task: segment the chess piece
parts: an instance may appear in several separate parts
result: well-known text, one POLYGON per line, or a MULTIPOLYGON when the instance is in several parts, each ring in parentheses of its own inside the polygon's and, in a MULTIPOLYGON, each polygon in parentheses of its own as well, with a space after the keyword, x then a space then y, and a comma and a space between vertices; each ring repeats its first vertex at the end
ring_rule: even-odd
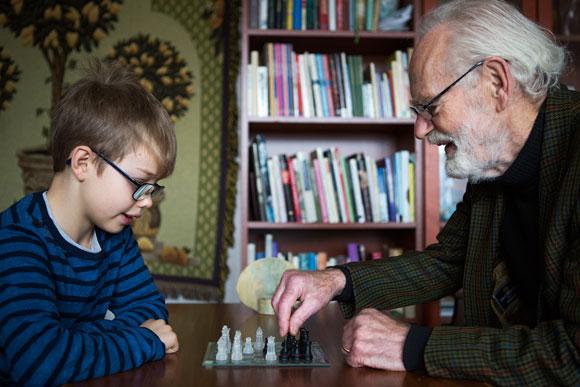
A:
POLYGON ((292 345, 290 349, 290 353, 289 358, 291 362, 299 362, 300 360, 300 348, 299 344, 293 336, 292 339, 292 345))
POLYGON ((309 340, 306 344, 306 346, 304 356, 304 361, 308 363, 310 363, 313 361, 312 348, 312 342, 310 341, 309 340))
POLYGON ((300 355, 300 359, 304 359, 304 356, 306 352, 308 344, 310 341, 309 335, 309 331, 308 330, 304 328, 300 328, 299 350, 300 355))
POLYGON ((226 325, 224 325, 221 331, 227 346, 227 350, 228 354, 230 353, 231 349, 230 329, 227 325, 226 325))
POLYGON ((241 331, 237 330, 234 337, 234 341, 231 353, 231 360, 234 361, 241 361, 243 357, 242 351, 241 338, 241 331))
POLYGON ((261 328, 262 327, 258 327, 256 331, 256 334, 254 346, 254 350, 257 352, 263 350, 264 346, 263 332, 261 328))
POLYGON ((222 335, 218 341, 217 344, 217 348, 216 361, 226 361, 228 358, 227 346, 225 336, 222 335))
POLYGON ((289 359, 289 355, 290 351, 289 348, 291 344, 290 335, 287 335, 285 340, 282 341, 281 349, 279 355, 279 359, 280 363, 287 363, 289 359))
POLYGON ((275 349, 275 340, 274 336, 269 336, 267 339, 267 352, 265 356, 265 360, 268 361, 276 361, 277 357, 275 349))
POLYGON ((251 339, 250 337, 246 337, 244 346, 243 350, 243 354, 246 355, 250 355, 254 353, 254 349, 252 345, 251 339))

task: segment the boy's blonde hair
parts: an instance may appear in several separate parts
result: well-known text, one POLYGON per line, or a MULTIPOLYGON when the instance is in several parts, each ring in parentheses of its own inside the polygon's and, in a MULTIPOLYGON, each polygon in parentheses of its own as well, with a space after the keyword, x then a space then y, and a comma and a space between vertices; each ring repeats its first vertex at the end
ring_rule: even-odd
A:
MULTIPOLYGON (((144 89, 136 78, 128 69, 117 63, 102 63, 95 59, 90 62, 86 72, 86 76, 70 87, 55 109, 52 120, 52 135, 50 141, 50 147, 53 159, 55 172, 62 171, 71 152, 76 146, 85 145, 105 155, 112 160, 120 160, 129 153, 144 145, 155 158, 158 166, 157 179, 169 176, 174 169, 176 154, 176 142, 174 126, 167 112, 156 98, 144 89)), ((101 173, 104 165, 101 159, 97 158, 98 172, 101 173)))

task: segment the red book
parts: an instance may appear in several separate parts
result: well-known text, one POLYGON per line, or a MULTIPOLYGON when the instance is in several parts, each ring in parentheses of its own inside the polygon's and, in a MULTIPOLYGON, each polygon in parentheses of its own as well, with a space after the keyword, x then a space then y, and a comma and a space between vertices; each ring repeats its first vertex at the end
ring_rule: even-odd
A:
POLYGON ((345 23, 344 21, 345 9, 346 7, 344 2, 348 0, 336 0, 336 8, 337 26, 337 30, 345 30, 345 23))
POLYGON ((298 104, 298 116, 303 116, 304 114, 301 87, 302 89, 298 56, 295 52, 292 52, 293 76, 296 81, 296 96, 297 101, 294 102, 298 104))
POLYGON ((322 57, 323 62, 324 80, 324 92, 326 92, 327 96, 328 105, 328 109, 330 117, 335 117, 336 115, 334 104, 333 93, 331 83, 331 75, 328 56, 327 54, 323 54, 322 57))
POLYGON ((322 30, 328 30, 329 28, 329 23, 328 4, 328 0, 320 0, 319 3, 319 29, 322 30))
POLYGON ((294 210, 295 220, 297 222, 302 222, 302 218, 299 198, 297 186, 296 181, 296 177, 293 163, 294 161, 292 156, 287 159, 288 170, 289 174, 289 179, 292 197, 292 202, 294 210))
POLYGON ((321 212, 322 218, 323 223, 329 223, 327 204, 326 206, 326 199, 324 186, 322 180, 321 170, 318 158, 316 158, 312 160, 317 189, 318 193, 321 212))

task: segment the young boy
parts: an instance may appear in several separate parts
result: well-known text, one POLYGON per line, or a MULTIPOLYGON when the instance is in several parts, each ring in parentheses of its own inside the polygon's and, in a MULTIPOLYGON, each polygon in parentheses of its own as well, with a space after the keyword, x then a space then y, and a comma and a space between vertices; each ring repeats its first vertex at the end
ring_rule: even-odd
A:
POLYGON ((144 263, 131 231, 130 223, 152 204, 152 196, 164 189, 155 182, 171 174, 175 165, 176 143, 173 124, 161 104, 141 86, 135 78, 118 65, 104 65, 96 62, 91 65, 87 76, 72 86, 61 100, 53 116, 51 145, 55 175, 48 191, 28 195, 0 214, 0 375, 18 384, 49 385, 89 379, 128 370, 178 350, 177 337, 167 322, 168 314, 162 297, 144 263))

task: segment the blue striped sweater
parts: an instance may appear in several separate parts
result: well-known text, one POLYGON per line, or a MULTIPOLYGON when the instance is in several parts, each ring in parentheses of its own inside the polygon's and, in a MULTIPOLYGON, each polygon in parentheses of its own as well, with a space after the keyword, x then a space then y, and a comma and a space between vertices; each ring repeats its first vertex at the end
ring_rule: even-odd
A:
POLYGON ((64 240, 49 216, 41 192, 27 196, 0 214, 0 375, 22 385, 50 385, 89 379, 119 372, 137 367, 148 361, 162 359, 165 353, 164 345, 152 331, 138 326, 148 319, 167 319, 167 312, 163 298, 155 286, 151 276, 145 265, 129 226, 116 235, 96 229, 101 252, 91 253, 78 248, 64 240), (104 320, 107 309, 117 317, 113 320, 104 320))

